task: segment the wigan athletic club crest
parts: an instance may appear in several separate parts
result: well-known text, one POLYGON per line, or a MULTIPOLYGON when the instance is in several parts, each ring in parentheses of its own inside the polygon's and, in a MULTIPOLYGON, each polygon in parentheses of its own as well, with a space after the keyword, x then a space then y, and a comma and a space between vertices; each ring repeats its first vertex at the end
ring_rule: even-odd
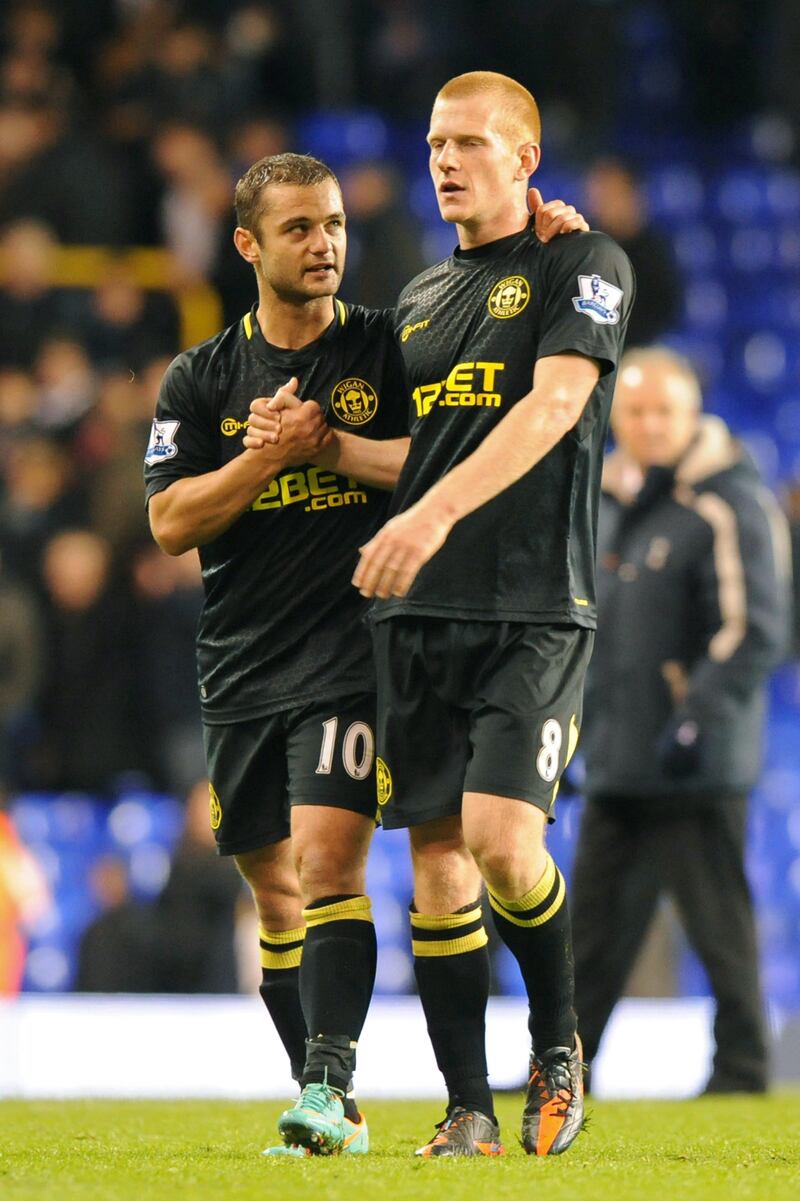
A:
POLYGON ((623 296, 623 291, 617 287, 604 281, 598 274, 592 275, 578 275, 578 282, 580 295, 573 298, 573 304, 576 310, 590 317, 595 323, 612 325, 618 323, 620 319, 619 306, 623 296))
POLYGON ((360 378, 352 377, 339 382, 332 391, 331 403, 334 411, 341 421, 352 426, 362 426, 374 418, 378 405, 378 396, 371 384, 360 378))
POLYGON ((488 309, 491 315, 498 319, 508 319, 514 317, 523 311, 529 303, 531 292, 529 283, 525 277, 517 275, 503 278, 493 286, 488 299, 488 309))
POLYGON ((175 434, 180 424, 178 420, 161 421, 154 419, 150 439, 145 457, 145 463, 152 466, 177 456, 178 449, 175 440, 175 434))

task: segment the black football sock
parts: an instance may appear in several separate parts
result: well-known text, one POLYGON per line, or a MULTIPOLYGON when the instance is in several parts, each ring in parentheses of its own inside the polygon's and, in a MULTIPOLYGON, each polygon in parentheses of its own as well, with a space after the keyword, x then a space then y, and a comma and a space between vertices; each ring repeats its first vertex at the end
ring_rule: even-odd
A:
POLYGON ((306 1062, 301 1078, 301 1084, 326 1082, 346 1094, 355 1068, 355 1049, 365 1020, 373 989, 377 958, 377 947, 369 897, 360 895, 320 898, 303 911, 307 931, 300 971, 300 996, 309 1036, 306 1046, 306 1062))
POLYGON ((503 898, 489 888, 489 898, 497 931, 519 963, 530 1005, 530 1028, 534 1051, 538 1054, 556 1046, 574 1048, 576 1025, 574 1006, 574 970, 570 919, 564 879, 549 854, 544 873, 534 888, 518 899, 503 898))
POLYGON ((430 1038, 438 1066, 444 1077, 449 1096, 448 1108, 458 1105, 493 1117, 493 1101, 487 1078, 485 1043, 485 1015, 490 983, 490 969, 486 935, 480 902, 476 901, 455 913, 446 915, 425 915, 411 909, 412 943, 415 975, 430 1038))
POLYGON ((299 996, 299 971, 305 935, 305 927, 287 931, 270 931, 260 926, 260 937, 262 980, 259 991, 289 1058, 293 1078, 299 1081, 305 1063, 305 1043, 307 1032, 299 996))

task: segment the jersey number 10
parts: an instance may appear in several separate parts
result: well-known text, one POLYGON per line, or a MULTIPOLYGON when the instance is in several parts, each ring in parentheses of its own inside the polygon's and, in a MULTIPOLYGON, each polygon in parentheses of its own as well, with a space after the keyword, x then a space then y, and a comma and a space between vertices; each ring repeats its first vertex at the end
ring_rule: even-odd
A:
MULTIPOLYGON (((346 729, 342 742, 342 759, 345 770, 352 779, 359 780, 366 778, 371 770, 374 758, 374 734, 369 725, 362 721, 355 721, 346 729)), ((319 760, 315 774, 330 774, 332 770, 339 722, 338 717, 332 717, 322 723, 323 735, 319 760)))

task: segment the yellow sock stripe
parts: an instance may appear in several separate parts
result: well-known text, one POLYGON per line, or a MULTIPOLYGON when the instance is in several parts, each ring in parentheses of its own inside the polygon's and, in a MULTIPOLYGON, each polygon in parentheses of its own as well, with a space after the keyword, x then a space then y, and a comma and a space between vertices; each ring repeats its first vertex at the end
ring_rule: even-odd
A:
POLYGON ((283 945, 296 942, 304 939, 306 930, 305 926, 290 930, 284 931, 270 931, 260 925, 259 930, 260 941, 276 946, 283 945))
POLYGON ((515 903, 497 899, 489 891, 489 900, 492 908, 512 924, 526 928, 533 928, 544 924, 556 914, 563 903, 566 893, 566 888, 564 879, 560 872, 556 869, 558 880, 558 888, 555 899, 545 911, 534 917, 525 919, 517 917, 510 911, 512 907, 518 911, 522 908, 530 909, 533 905, 521 906, 519 902, 515 903))
MULTIPOLYGON (((489 890, 490 901, 493 897, 502 908, 515 912, 523 912, 531 909, 542 903, 549 895, 554 885, 557 869, 553 858, 548 853, 544 873, 536 885, 527 893, 516 900, 509 900, 489 890)), ((498 905, 493 906, 496 910, 498 905)))
POLYGON ((368 896, 360 896, 329 905, 303 910, 303 916, 308 928, 340 920, 358 920, 372 922, 371 902, 368 896))
POLYGON ((481 928, 460 938, 445 940, 424 941, 412 940, 412 952, 415 957, 438 957, 463 954, 480 948, 486 945, 488 941, 488 935, 483 925, 481 928))
POLYGON ((481 906, 477 907, 465 913, 438 915, 426 915, 411 911, 410 916, 412 929, 417 929, 433 931, 442 930, 453 930, 473 923, 481 917, 481 906))
POLYGON ((300 965, 304 947, 300 946, 291 950, 282 952, 273 952, 262 947, 260 953, 262 968, 276 970, 295 968, 300 965))

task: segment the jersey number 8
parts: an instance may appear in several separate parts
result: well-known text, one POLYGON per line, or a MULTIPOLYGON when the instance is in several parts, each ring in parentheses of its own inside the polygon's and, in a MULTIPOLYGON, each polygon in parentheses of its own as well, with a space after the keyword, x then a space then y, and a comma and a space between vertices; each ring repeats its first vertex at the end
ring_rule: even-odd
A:
POLYGON ((541 746, 537 755, 536 764, 539 774, 545 782, 550 783, 554 781, 558 773, 560 752, 563 739, 561 727, 558 721, 553 718, 548 718, 543 724, 541 736, 541 746))

